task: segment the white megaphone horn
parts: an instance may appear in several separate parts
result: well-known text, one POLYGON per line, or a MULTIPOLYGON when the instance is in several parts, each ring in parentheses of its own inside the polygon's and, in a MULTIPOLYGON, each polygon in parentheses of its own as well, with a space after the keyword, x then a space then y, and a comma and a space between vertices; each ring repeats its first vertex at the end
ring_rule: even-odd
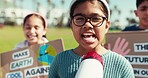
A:
POLYGON ((94 52, 88 52, 87 54, 82 61, 78 70, 76 74, 75 78, 103 78, 103 65, 102 58, 98 53, 94 52))

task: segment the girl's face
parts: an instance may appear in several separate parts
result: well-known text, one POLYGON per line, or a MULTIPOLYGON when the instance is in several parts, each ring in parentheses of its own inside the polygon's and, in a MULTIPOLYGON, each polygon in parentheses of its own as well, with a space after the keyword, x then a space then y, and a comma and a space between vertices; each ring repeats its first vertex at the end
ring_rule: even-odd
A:
MULTIPOLYGON (((99 27, 94 27, 88 22, 87 22, 82 26, 80 27, 75 25, 73 21, 73 18, 71 24, 73 33, 76 40, 79 44, 79 46, 80 46, 86 49, 86 50, 90 50, 95 49, 99 45, 101 46, 102 41, 104 37, 104 36, 108 30, 110 22, 105 20, 104 20, 102 25, 99 27)), ((98 5, 98 3, 93 3, 93 4, 87 1, 83 3, 79 5, 78 5, 74 11, 73 16, 79 14, 84 15, 86 17, 91 18, 89 17, 100 16, 105 16, 98 5)))
POLYGON ((148 29, 148 1, 143 1, 145 2, 141 3, 137 10, 134 11, 137 17, 139 17, 139 18, 140 23, 139 21, 140 25, 141 26, 144 28, 148 29))
POLYGON ((39 18, 35 16, 32 16, 28 18, 25 23, 23 28, 24 34, 26 38, 29 43, 29 45, 36 44, 38 44, 43 43, 42 36, 46 34, 46 30, 43 25, 43 21, 39 18))

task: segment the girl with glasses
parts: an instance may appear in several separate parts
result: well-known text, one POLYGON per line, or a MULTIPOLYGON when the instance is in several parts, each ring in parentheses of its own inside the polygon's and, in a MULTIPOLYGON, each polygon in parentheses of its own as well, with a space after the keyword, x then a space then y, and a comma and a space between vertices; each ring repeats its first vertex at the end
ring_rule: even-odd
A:
MULTIPOLYGON (((55 58, 50 67, 49 72, 49 78, 75 78, 75 76, 83 59, 85 59, 84 56, 88 58, 92 58, 99 59, 99 60, 103 66, 103 78, 134 78, 133 68, 132 67, 130 63, 122 56, 103 47, 101 44, 104 38, 104 37, 108 30, 110 26, 110 10, 106 1, 107 0, 72 0, 72 3, 70 9, 70 23, 71 27, 74 37, 78 44, 78 46, 77 47, 73 49, 67 50, 58 54, 55 58), (90 54, 90 56, 87 56, 87 54, 90 54)), ((92 72, 94 71, 89 71, 92 72)))

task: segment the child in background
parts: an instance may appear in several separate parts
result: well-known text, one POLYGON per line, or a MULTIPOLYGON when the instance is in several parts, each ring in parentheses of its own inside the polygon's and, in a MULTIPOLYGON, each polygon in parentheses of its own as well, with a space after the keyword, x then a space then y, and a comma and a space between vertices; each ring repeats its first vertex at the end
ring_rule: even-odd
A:
POLYGON ((46 35, 47 28, 46 21, 40 14, 36 13, 30 13, 32 14, 28 14, 24 19, 23 24, 23 29, 24 35, 26 39, 26 40, 23 41, 16 45, 14 49, 17 49, 27 47, 34 44, 40 44, 48 42, 48 40, 47 40, 45 35, 46 35))
POLYGON ((122 31, 133 31, 146 30, 148 29, 148 0, 136 0, 136 4, 137 10, 134 10, 134 12, 136 16, 136 18, 137 16, 139 20, 139 24, 130 26, 128 26, 122 31))
POLYGON ((28 14, 24 19, 23 26, 23 31, 26 38, 27 39, 23 41, 16 45, 14 49, 18 49, 30 46, 36 44, 42 44, 39 49, 39 53, 38 51, 37 53, 38 57, 37 55, 38 61, 39 61, 43 64, 46 65, 50 65, 56 53, 55 49, 50 45, 48 44, 43 44, 48 42, 48 40, 46 38, 46 34, 47 28, 46 21, 44 17, 37 13, 30 13, 32 14, 28 14), (49 53, 54 53, 52 54, 49 53))
MULTIPOLYGON (((97 54, 101 55, 103 62, 104 67, 104 71, 103 78, 135 78, 134 76, 133 69, 131 65, 127 59, 122 56, 103 47, 101 44, 104 38, 104 37, 108 30, 110 26, 110 10, 106 0, 72 0, 72 3, 70 9, 70 23, 73 34, 75 39, 78 43, 79 44, 76 48, 68 50, 65 51, 58 54, 57 55, 51 65, 49 71, 49 78, 75 78, 75 76, 82 60, 83 56, 87 54, 89 52, 97 52, 97 54)), ((94 71, 89 71, 92 72, 94 71)))
MULTIPOLYGON (((135 24, 130 26, 124 27, 126 28, 121 31, 147 31, 148 29, 148 0, 136 0, 136 4, 137 10, 134 10, 134 12, 136 16, 137 18, 138 16, 139 22, 138 24, 135 24)), ((114 45, 112 51, 114 51, 122 55, 125 55, 129 53, 130 51, 130 49, 129 49, 127 44, 130 42, 126 41, 126 39, 122 38, 119 37, 116 41, 115 43, 118 43, 114 45), (122 47, 127 47, 125 48, 122 47)), ((105 46, 109 49, 111 49, 111 46, 112 45, 108 44, 105 46)))

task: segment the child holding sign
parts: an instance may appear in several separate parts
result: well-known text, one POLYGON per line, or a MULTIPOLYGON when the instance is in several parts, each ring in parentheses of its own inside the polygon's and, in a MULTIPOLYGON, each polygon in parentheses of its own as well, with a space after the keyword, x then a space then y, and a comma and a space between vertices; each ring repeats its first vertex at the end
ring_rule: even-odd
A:
POLYGON ((49 41, 46 38, 46 34, 47 28, 46 21, 43 16, 42 16, 38 13, 30 13, 32 14, 28 14, 24 19, 23 26, 23 31, 26 38, 27 39, 23 41, 16 45, 14 49, 18 49, 23 48, 36 44, 42 44, 44 45, 41 45, 39 50, 37 54, 39 56, 37 56, 39 61, 44 64, 48 64, 49 65, 52 61, 54 57, 52 57, 56 55, 56 53, 55 49, 51 46, 47 44, 45 44, 43 43, 47 43, 49 41))
MULTIPOLYGON (((137 18, 138 16, 139 22, 138 24, 133 24, 135 25, 124 27, 126 28, 122 31, 147 31, 148 29, 148 0, 136 0, 136 4, 137 10, 134 10, 134 12, 136 16, 137 18)), ((126 39, 122 38, 119 37, 119 39, 118 37, 115 43, 115 45, 111 45, 113 46, 112 51, 114 51, 122 55, 126 55, 132 50, 128 48, 128 45, 129 43, 126 39)), ((111 47, 110 43, 109 43, 105 46, 109 49, 111 49, 111 47)))
MULTIPOLYGON (((72 0, 72 3, 70 9, 70 23, 72 31, 76 41, 77 41, 79 45, 75 48, 73 49, 67 50, 58 54, 55 58, 50 67, 49 72, 49 78, 75 78, 75 76, 78 70, 82 60, 83 56, 89 53, 90 52, 97 52, 94 54, 100 55, 102 59, 103 63, 103 78, 134 78, 133 68, 132 67, 130 63, 122 56, 103 47, 101 44, 104 38, 104 37, 108 30, 110 26, 110 10, 106 0, 72 0)), ((89 71, 92 72, 94 71, 89 71)))

